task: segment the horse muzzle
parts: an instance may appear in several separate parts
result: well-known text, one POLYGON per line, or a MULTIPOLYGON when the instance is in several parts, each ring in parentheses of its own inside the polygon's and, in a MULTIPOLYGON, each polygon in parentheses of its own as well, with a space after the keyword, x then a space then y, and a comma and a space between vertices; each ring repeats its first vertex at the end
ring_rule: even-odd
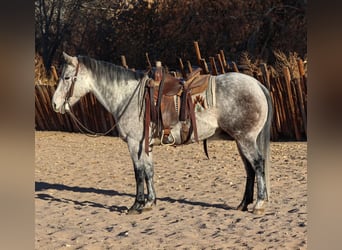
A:
POLYGON ((68 102, 64 102, 62 105, 58 105, 54 102, 53 101, 52 106, 53 110, 57 113, 65 114, 66 112, 70 111, 70 106, 68 102))

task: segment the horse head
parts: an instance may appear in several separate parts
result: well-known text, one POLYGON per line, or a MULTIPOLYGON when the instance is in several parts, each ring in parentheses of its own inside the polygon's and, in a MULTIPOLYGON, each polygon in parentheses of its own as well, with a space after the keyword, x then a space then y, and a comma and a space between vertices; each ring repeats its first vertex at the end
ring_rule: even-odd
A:
POLYGON ((69 111, 71 106, 72 106, 80 100, 80 98, 90 91, 89 87, 87 87, 86 80, 81 71, 85 68, 80 65, 78 58, 67 54, 63 51, 63 56, 65 61, 61 75, 59 79, 57 88, 53 96, 52 101, 52 106, 54 111, 64 114, 67 111, 69 111))

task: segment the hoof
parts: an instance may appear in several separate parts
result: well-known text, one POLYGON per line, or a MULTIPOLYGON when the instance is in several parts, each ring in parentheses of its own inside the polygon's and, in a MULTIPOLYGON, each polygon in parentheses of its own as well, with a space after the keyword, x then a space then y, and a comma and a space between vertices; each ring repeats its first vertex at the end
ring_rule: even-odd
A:
POLYGON ((129 209, 127 213, 127 215, 134 215, 141 214, 143 212, 151 211, 153 207, 145 207, 141 209, 129 209))
POLYGON ((247 207, 242 206, 238 206, 236 209, 236 210, 243 211, 247 211, 248 210, 247 207))
POLYGON ((247 211, 248 209, 248 205, 241 203, 236 209, 240 211, 247 211))
POLYGON ((136 201, 135 202, 132 206, 128 211, 127 214, 131 215, 134 214, 141 214, 143 210, 144 206, 144 202, 140 202, 136 201))
POLYGON ((156 202, 154 201, 145 201, 147 202, 143 204, 141 203, 136 203, 128 210, 127 214, 130 215, 137 214, 141 214, 143 212, 152 210, 153 207, 156 206, 156 202))
POLYGON ((258 200, 253 209, 253 214, 258 215, 263 215, 265 213, 265 209, 266 203, 264 200, 258 200))
POLYGON ((143 211, 143 209, 136 210, 138 209, 132 209, 132 208, 128 210, 127 215, 132 215, 141 214, 143 211))
POLYGON ((145 205, 144 206, 144 210, 152 210, 153 207, 156 206, 156 200, 152 200, 150 201, 146 201, 145 205))
POLYGON ((265 209, 261 208, 262 209, 254 209, 253 212, 254 215, 263 215, 265 213, 265 209))

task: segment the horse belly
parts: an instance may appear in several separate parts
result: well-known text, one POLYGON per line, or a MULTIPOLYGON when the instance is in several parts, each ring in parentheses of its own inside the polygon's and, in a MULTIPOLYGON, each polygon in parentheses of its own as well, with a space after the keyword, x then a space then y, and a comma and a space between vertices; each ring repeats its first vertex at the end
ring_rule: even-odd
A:
MULTIPOLYGON (((203 140, 208 138, 214 135, 218 127, 217 116, 216 112, 217 113, 215 108, 209 108, 195 113, 196 118, 196 122, 198 137, 199 140, 203 140)), ((172 129, 171 131, 172 135, 175 139, 175 144, 179 145, 181 144, 181 140, 182 122, 178 122, 172 129)), ((190 139, 188 143, 192 143, 195 142, 194 135, 193 131, 190 138, 190 139)), ((187 125, 190 126, 189 122, 187 125)))

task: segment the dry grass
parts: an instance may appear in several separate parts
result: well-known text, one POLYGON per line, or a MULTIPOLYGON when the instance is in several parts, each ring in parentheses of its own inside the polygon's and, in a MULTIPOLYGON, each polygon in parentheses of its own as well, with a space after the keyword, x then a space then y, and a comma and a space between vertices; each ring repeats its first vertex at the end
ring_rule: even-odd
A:
POLYGON ((299 57, 297 53, 295 52, 289 52, 288 56, 284 53, 278 50, 274 51, 273 52, 276 58, 276 62, 274 66, 277 73, 278 72, 281 76, 283 73, 282 74, 283 70, 284 67, 288 67, 290 71, 291 77, 292 78, 296 78, 297 80, 300 76, 298 68, 298 64, 297 61, 299 57))
POLYGON ((56 84, 56 80, 52 73, 51 76, 48 76, 47 71, 45 67, 43 62, 43 58, 37 53, 36 52, 34 62, 35 60, 35 73, 34 84, 47 85, 54 85, 56 84))
POLYGON ((243 52, 240 57, 239 63, 242 65, 244 65, 244 73, 248 74, 253 76, 256 75, 260 74, 259 63, 260 65, 260 61, 261 60, 257 59, 254 61, 253 62, 251 58, 248 53, 249 52, 243 52))

